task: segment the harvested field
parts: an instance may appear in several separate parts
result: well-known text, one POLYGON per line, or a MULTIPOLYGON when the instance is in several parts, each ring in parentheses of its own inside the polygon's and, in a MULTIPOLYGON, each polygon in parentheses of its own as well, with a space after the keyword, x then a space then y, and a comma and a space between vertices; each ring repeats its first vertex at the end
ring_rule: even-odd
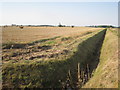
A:
POLYGON ((74 48, 76 48, 79 43, 83 41, 83 39, 84 39, 90 35, 94 32, 95 33, 102 29, 98 28, 94 28, 80 27, 71 28, 69 27, 65 28, 67 27, 33 27, 33 31, 31 27, 25 27, 23 30, 15 29, 15 27, 11 27, 9 30, 10 27, 5 27, 5 30, 3 29, 3 53, 2 55, 3 63, 11 61, 16 62, 23 60, 28 60, 41 59, 45 60, 56 59, 58 59, 56 60, 64 58, 73 53, 74 48), (42 39, 41 37, 43 33, 44 37, 45 38, 47 38, 48 39, 42 39), (10 39, 11 42, 8 42, 7 38, 10 39), (8 34, 9 37, 6 37, 4 36, 8 34), (23 41, 25 41, 24 43, 20 43, 23 41), (5 37, 7 39, 4 41, 5 37), (27 43, 27 41, 28 39, 29 43, 27 43), (4 42, 6 42, 8 43, 4 44, 4 42), (51 38, 48 38, 50 35, 51 38), (18 40, 15 38, 19 38, 18 40), (35 40, 33 41, 31 41, 33 39, 35 40), (50 31, 49 32, 49 33, 46 32, 50 31), (37 39, 38 39, 39 37, 39 39, 38 41, 37 39), (49 35, 48 37, 46 36, 49 35), (21 31, 21 35, 20 33, 21 31), (37 38, 35 39, 33 38, 37 38), (35 41, 36 39, 37 41, 35 41), (56 33, 57 32, 59 33, 56 33), (24 34, 26 35, 23 35, 24 34), (31 36, 33 37, 30 37, 31 36))
POLYGON ((117 70, 118 66, 117 65, 117 56, 118 52, 116 47, 114 46, 118 46, 117 42, 118 32, 116 29, 92 28, 88 27, 73 27, 75 28, 69 27, 28 27, 24 26, 22 29, 18 27, 14 26, 15 27, 6 27, 2 29, 3 33, 2 35, 3 37, 2 55, 3 69, 2 74, 3 84, 3 88, 63 88, 61 89, 70 88, 78 88, 101 87, 99 88, 105 87, 114 88, 118 87, 117 82, 118 78, 116 73, 118 73, 117 70), (99 82, 95 83, 97 79, 99 82), (105 84, 109 82, 109 85, 105 84), (113 78, 110 77, 113 76, 113 78), (106 33, 107 30, 107 35, 106 33), (113 38, 110 37, 112 36, 113 38), (105 36, 105 41, 104 39, 105 36), (111 72, 109 71, 112 70, 111 72))
POLYGON ((25 25, 23 29, 19 28, 21 27, 14 26, 10 27, 9 26, 7 27, 2 27, 2 40, 3 38, 2 42, 5 43, 11 42, 24 43, 32 42, 38 40, 43 39, 50 38, 58 36, 64 36, 79 35, 88 32, 99 30, 102 28, 98 28, 82 27, 73 27, 75 28, 67 27, 26 27, 25 25))

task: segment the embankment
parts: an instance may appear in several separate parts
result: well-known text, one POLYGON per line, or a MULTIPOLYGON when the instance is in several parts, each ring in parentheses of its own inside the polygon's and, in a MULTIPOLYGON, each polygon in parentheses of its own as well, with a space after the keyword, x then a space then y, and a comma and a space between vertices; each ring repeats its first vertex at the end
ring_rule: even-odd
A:
POLYGON ((104 38, 106 31, 107 30, 103 30, 99 31, 82 42, 78 45, 77 50, 73 55, 66 59, 62 60, 57 60, 43 61, 39 61, 28 63, 27 62, 23 63, 14 63, 4 64, 3 67, 3 73, 2 71, 3 79, 3 88, 69 88, 67 87, 76 88, 81 88, 92 76, 92 72, 96 69, 99 62, 99 58, 100 52, 99 52, 101 48, 104 38))
POLYGON ((94 73, 92 78, 86 83, 87 84, 82 87, 85 88, 118 88, 118 37, 117 28, 116 30, 112 30, 108 29, 105 36, 105 41, 104 39, 103 45, 101 51, 100 58, 100 62, 94 73))

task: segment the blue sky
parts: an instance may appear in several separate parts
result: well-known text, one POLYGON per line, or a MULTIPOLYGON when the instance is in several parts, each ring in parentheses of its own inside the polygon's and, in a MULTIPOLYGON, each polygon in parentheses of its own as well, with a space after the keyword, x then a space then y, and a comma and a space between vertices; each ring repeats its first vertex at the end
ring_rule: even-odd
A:
POLYGON ((32 24, 33 25, 47 24, 52 25, 58 25, 59 23, 59 22, 66 25, 86 26, 87 25, 113 25, 117 26, 118 24, 118 3, 116 2, 5 2, 1 4, 0 3, 2 11, 3 12, 0 12, 2 19, 1 25, 19 24, 26 25, 32 24))

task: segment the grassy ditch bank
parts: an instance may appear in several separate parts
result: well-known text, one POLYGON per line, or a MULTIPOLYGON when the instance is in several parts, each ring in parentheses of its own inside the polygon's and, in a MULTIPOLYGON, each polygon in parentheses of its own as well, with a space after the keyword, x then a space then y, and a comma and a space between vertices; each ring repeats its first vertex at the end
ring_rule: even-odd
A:
POLYGON ((8 63, 3 65, 3 69, 2 73, 3 77, 3 88, 69 88, 67 87, 76 88, 80 88, 92 77, 92 73, 96 68, 99 62, 99 57, 100 53, 99 52, 102 45, 103 40, 106 32, 106 30, 102 30, 97 33, 91 36, 79 44, 76 52, 73 52, 73 55, 68 58, 66 58, 62 60, 38 61, 34 62, 14 63, 8 63))
POLYGON ((101 48, 100 62, 97 68, 94 73, 92 78, 91 78, 89 82, 86 83, 83 88, 118 88, 118 36, 117 32, 118 32, 116 28, 116 30, 112 29, 108 29, 106 33, 105 39, 103 43, 102 50, 101 48))

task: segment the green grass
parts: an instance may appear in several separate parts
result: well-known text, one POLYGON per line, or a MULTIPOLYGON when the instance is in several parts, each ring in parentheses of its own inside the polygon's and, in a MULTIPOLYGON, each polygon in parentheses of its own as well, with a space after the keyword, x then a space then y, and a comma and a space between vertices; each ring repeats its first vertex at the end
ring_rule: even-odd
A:
POLYGON ((64 37, 60 39, 62 40, 60 41, 65 41, 73 38, 71 37, 64 37))
MULTIPOLYGON (((78 46, 75 52, 67 58, 65 58, 61 60, 50 60, 44 61, 46 60, 26 61, 22 60, 21 62, 13 63, 12 62, 4 64, 3 67, 3 73, 2 71, 3 79, 3 86, 9 88, 11 87, 16 88, 27 88, 25 87, 32 88, 44 88, 44 87, 48 88, 52 87, 57 88, 63 87, 62 86, 63 81, 65 83, 67 79, 68 72, 69 70, 71 71, 72 81, 75 82, 77 81, 77 65, 79 62, 84 69, 84 65, 85 65, 91 62, 95 58, 93 54, 96 52, 97 45, 103 38, 103 36, 105 32, 105 30, 102 30, 97 32, 93 34, 92 34, 87 38, 82 41, 78 46)), ((54 42, 49 42, 49 44, 53 43, 54 42)))
POLYGON ((10 49, 13 45, 13 48, 23 48, 27 45, 34 45, 38 43, 42 43, 51 44, 55 44, 57 42, 53 41, 49 41, 52 40, 54 40, 58 38, 60 38, 60 36, 55 37, 46 39, 43 39, 35 41, 28 43, 20 43, 22 44, 18 43, 12 42, 3 43, 2 46, 3 49, 10 49), (47 41, 48 41, 48 42, 47 43, 47 41))
POLYGON ((94 73, 93 77, 90 80, 84 87, 85 88, 116 88, 118 87, 117 83, 118 85, 118 79, 117 75, 118 77, 117 73, 118 69, 117 71, 118 63, 117 64, 118 59, 117 54, 118 46, 117 41, 118 43, 118 37, 116 33, 118 31, 113 30, 115 31, 111 30, 107 30, 107 31, 103 44, 101 51, 100 60, 99 64, 97 68, 94 73), (96 81, 97 79, 97 83, 96 81))
POLYGON ((29 43, 32 44, 44 42, 51 40, 54 40, 60 37, 61 36, 59 36, 55 37, 46 39, 39 40, 29 43))
POLYGON ((46 45, 53 45, 57 43, 56 41, 49 41, 44 43, 46 45))

